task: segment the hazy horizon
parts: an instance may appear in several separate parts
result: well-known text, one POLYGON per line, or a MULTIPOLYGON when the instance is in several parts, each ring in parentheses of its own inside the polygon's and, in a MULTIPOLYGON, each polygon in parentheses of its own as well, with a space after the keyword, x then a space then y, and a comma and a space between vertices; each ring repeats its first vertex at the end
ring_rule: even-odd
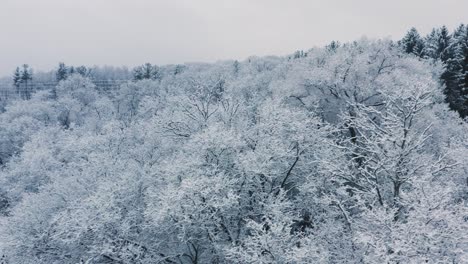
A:
POLYGON ((10 75, 17 66, 28 62, 35 70, 43 71, 55 68, 59 62, 74 65, 104 65, 132 67, 147 62, 160 65, 196 62, 209 62, 232 59, 242 60, 250 56, 282 55, 323 45, 333 40, 345 42, 363 37, 400 39, 413 25, 424 35, 433 27, 444 25, 451 29, 467 20, 468 1, 455 0, 443 1, 432 0, 419 4, 417 0, 410 3, 400 0, 391 2, 363 0, 350 2, 341 0, 329 1, 314 1, 296 0, 285 3, 279 0, 237 1, 226 0, 180 1, 154 1, 138 0, 134 1, 86 0, 81 1, 65 0, 4 0, 0 6, 0 33, 2 37, 0 44, 0 77, 10 75), (440 12, 445 9, 451 12, 440 12))

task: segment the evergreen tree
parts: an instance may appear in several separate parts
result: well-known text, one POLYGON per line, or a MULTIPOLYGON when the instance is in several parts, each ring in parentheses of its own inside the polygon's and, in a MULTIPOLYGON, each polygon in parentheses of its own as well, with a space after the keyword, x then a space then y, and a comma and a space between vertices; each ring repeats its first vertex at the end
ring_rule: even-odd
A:
POLYGON ((436 60, 441 60, 445 62, 448 58, 447 49, 450 46, 451 36, 447 28, 444 26, 439 29, 434 28, 424 39, 424 46, 423 53, 426 58, 430 58, 436 60))
POLYGON ((68 70, 66 65, 64 64, 66 63, 61 62, 59 65, 58 69, 56 73, 56 77, 57 81, 61 81, 66 79, 68 76, 68 70))
POLYGON ((153 66, 149 63, 145 63, 143 66, 143 79, 152 79, 153 71, 153 66))
POLYGON ((20 86, 22 80, 21 77, 21 72, 19 67, 17 67, 13 75, 13 82, 14 86, 18 89, 20 86))
POLYGON ((451 36, 448 29, 444 26, 443 25, 439 31, 437 55, 438 53, 440 58, 443 62, 446 62, 450 57, 448 49, 450 45, 451 41, 451 36))
POLYGON ((146 79, 157 80, 161 78, 159 68, 158 66, 150 64, 151 63, 145 63, 144 65, 140 66, 134 68, 133 73, 133 79, 137 81, 140 80, 146 79))
POLYGON ((32 70, 29 66, 28 64, 24 64, 23 67, 22 71, 21 76, 22 81, 27 82, 33 79, 33 74, 32 70))
POLYGON ((446 85, 445 92, 447 101, 452 109, 458 111, 461 117, 463 118, 468 116, 468 31, 466 26, 462 24, 455 30, 449 46, 444 54, 445 56, 445 70, 441 77, 442 81, 446 85))
POLYGON ((152 69, 152 65, 149 63, 145 63, 144 65, 138 66, 134 68, 133 73, 133 77, 135 81, 146 79, 150 79, 152 69))
POLYGON ((234 72, 235 76, 237 76, 239 72, 240 68, 240 64, 236 59, 233 64, 234 72))
POLYGON ((326 45, 326 49, 329 51, 333 52, 337 52, 336 51, 341 45, 342 44, 338 41, 332 41, 330 44, 326 45))
POLYGON ((465 94, 468 93, 468 25, 461 24, 455 31, 453 36, 458 45, 459 45, 460 49, 461 62, 463 69, 460 73, 462 74, 460 82, 463 83, 464 90, 465 94))
POLYGON ((133 78, 135 81, 142 80, 143 78, 143 73, 142 66, 138 66, 134 68, 133 73, 133 78))
POLYGON ((174 75, 177 75, 183 72, 184 68, 184 65, 179 64, 177 65, 176 65, 174 73, 174 75))
POLYGON ((82 76, 84 77, 88 77, 89 76, 91 71, 85 66, 80 66, 76 68, 76 72, 82 76))
POLYGON ((160 69, 157 65, 153 65, 153 69, 151 77, 154 80, 160 80, 162 77, 162 73, 160 69))
POLYGON ((399 43, 402 48, 406 53, 413 54, 418 56, 422 56, 423 49, 424 47, 424 43, 418 32, 416 28, 415 29, 414 27, 409 30, 405 36, 399 43))
POLYGON ((23 67, 21 74, 21 80, 23 84, 24 82, 24 90, 22 94, 22 98, 27 100, 31 98, 31 93, 29 85, 28 87, 28 82, 33 80, 33 72, 31 68, 30 68, 28 64, 24 64, 23 67))
MULTIPOLYGON (((468 95, 468 25, 466 25, 463 37, 461 39, 464 57, 464 61, 463 65, 464 69, 464 91, 466 96, 468 96, 467 93, 468 95)), ((466 100, 465 106, 468 101, 468 97, 466 100)))

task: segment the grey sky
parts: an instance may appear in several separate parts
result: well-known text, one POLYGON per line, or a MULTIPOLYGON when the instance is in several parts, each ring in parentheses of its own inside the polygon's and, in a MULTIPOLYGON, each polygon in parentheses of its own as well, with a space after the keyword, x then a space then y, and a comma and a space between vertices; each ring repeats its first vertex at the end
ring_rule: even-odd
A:
POLYGON ((451 29, 460 23, 468 23, 468 0, 239 0, 0 0, 0 76, 9 75, 17 65, 28 63, 38 70, 53 69, 60 60, 71 65, 125 65, 132 66, 148 62, 158 64, 179 63, 197 61, 214 61, 220 59, 243 59, 251 55, 283 55, 299 49, 306 49, 335 40, 345 41, 357 39, 364 35, 373 38, 383 37, 400 38, 410 26, 415 26, 424 34, 432 27, 445 24, 451 29))

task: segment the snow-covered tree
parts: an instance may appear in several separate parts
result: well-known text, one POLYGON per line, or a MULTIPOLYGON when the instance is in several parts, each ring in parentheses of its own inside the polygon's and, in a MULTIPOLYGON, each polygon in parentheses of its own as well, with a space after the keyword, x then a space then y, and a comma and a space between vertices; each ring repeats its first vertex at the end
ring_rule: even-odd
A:
POLYGON ((412 27, 407 33, 404 37, 399 43, 404 51, 404 52, 416 55, 421 57, 424 46, 424 45, 423 41, 419 33, 416 28, 412 27))
MULTIPOLYGON (((390 40, 362 40, 308 50, 292 59, 288 57, 251 57, 244 61, 141 67, 141 76, 132 81, 128 70, 94 67, 90 76, 81 74, 79 68, 56 86, 54 95, 45 90, 32 94, 30 99, 10 102, 0 117, 0 172, 0 261, 8 263, 387 263, 463 263, 466 258, 466 230, 468 126, 444 101, 444 88, 439 81, 440 74, 449 68, 461 72, 464 58, 449 53, 463 54, 466 31, 464 27, 456 31, 444 52, 424 46, 427 59, 408 54, 390 40), (125 80, 116 90, 99 89, 89 77, 125 80), (443 69, 437 58, 450 54, 443 69)), ((421 41, 414 31, 404 44, 414 50, 411 41, 421 41)), ((435 41, 442 30, 437 30, 425 40, 435 41)), ((460 86, 464 79, 459 75, 456 80, 460 86)))

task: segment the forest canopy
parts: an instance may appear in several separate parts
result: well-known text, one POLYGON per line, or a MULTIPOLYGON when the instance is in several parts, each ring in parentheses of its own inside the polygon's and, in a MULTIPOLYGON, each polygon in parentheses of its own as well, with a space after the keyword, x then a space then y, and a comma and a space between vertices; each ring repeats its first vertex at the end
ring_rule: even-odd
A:
POLYGON ((91 71, 85 68, 72 72, 62 63, 54 76, 59 83, 51 89, 40 90, 6 104, 0 116, 0 263, 427 263, 462 263, 468 259, 468 195, 468 123, 463 118, 468 115, 467 67, 468 29, 462 25, 453 34, 437 28, 426 38, 413 29, 400 41, 363 39, 349 43, 333 42, 325 47, 302 51, 283 57, 251 57, 244 61, 159 66, 148 64, 135 68, 133 75, 114 89, 104 89, 94 82, 91 71))

